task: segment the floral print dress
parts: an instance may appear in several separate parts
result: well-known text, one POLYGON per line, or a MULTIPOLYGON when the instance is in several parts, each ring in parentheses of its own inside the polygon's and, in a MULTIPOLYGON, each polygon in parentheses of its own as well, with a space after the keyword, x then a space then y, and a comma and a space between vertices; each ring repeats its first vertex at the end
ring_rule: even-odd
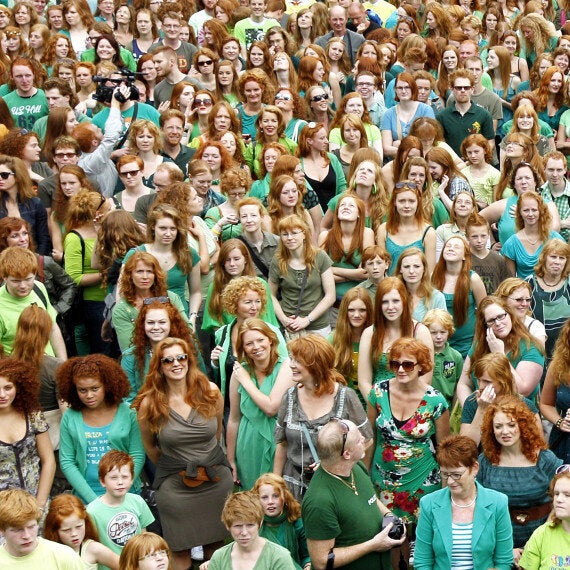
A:
POLYGON ((389 395, 390 380, 385 380, 374 385, 369 395, 369 401, 377 413, 376 425, 377 433, 376 447, 371 470, 371 477, 381 501, 398 516, 410 523, 416 523, 419 512, 419 500, 425 495, 441 488, 441 480, 438 466, 435 459, 435 421, 449 408, 444 396, 429 385, 417 409, 411 417, 401 422, 395 419, 392 414, 389 395))

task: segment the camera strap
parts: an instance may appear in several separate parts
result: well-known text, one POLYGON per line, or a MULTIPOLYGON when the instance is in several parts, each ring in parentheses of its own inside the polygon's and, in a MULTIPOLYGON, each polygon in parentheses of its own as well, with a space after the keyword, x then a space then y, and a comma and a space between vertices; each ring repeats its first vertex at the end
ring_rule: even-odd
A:
POLYGON ((137 118, 138 110, 138 102, 135 102, 134 107, 133 115, 127 129, 121 138, 117 143, 115 146, 115 150, 116 149, 122 148, 123 145, 127 139, 130 130, 132 125, 136 119, 137 118))

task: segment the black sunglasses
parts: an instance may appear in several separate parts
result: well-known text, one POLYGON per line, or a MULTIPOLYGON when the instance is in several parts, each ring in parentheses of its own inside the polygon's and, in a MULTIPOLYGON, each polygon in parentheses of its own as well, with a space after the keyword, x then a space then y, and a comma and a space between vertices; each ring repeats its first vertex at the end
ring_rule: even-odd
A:
POLYGON ((331 421, 337 422, 339 425, 341 429, 343 438, 342 448, 341 449, 340 456, 342 457, 344 453, 348 434, 350 430, 349 426, 346 422, 339 418, 332 418, 331 421))
POLYGON ((323 93, 325 94, 317 95, 310 98, 311 102, 319 102, 323 100, 327 101, 329 99, 329 95, 327 93, 323 93))
POLYGON ((417 362, 407 361, 389 360, 389 367, 392 372, 397 372, 401 368, 406 372, 411 372, 418 364, 417 362))
POLYGON ((213 60, 209 59, 210 60, 206 60, 198 61, 197 63, 198 67, 205 66, 213 64, 213 60))
POLYGON ((0 178, 4 180, 8 179, 11 176, 15 176, 15 173, 13 172, 0 172, 0 178))
POLYGON ((397 189, 406 188, 416 189, 418 188, 417 184, 411 181, 403 181, 395 184, 395 188, 397 189))

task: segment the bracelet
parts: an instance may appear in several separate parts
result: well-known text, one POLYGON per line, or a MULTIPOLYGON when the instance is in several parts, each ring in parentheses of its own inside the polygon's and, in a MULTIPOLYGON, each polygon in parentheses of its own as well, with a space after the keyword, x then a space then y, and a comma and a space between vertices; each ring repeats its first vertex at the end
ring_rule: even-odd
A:
POLYGON ((564 419, 563 417, 558 417, 560 418, 556 421, 555 426, 556 428, 560 428, 561 423, 565 420, 564 419))
POLYGON ((306 317, 311 325, 312 322, 313 324, 313 319, 309 316, 311 315, 307 315, 306 317))
POLYGON ((188 315, 191 317, 195 315, 196 317, 198 313, 196 312, 192 312, 188 315))

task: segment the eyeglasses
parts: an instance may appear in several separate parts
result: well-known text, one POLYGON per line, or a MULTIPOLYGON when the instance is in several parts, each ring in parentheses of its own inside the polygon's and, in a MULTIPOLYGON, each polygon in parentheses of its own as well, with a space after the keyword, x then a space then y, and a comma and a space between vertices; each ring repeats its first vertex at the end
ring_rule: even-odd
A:
POLYGON ((121 176, 126 177, 128 178, 137 176, 141 171, 140 169, 134 169, 136 170, 124 171, 120 171, 119 174, 121 176))
POLYGON ((323 93, 325 94, 318 95, 311 97, 310 101, 313 102, 327 101, 329 99, 329 95, 327 93, 323 93))
POLYGON ((92 43, 94 43, 98 40, 100 36, 94 36, 96 37, 91 36, 87 36, 86 41, 88 41, 92 43))
POLYGON ((514 141, 508 141, 507 144, 507 146, 517 146, 521 148, 524 148, 524 145, 518 142, 514 141))
POLYGON ((302 230, 294 230, 296 231, 287 232, 283 232, 279 235, 282 239, 286 239, 290 237, 296 237, 304 233, 302 230))
POLYGON ((342 448, 341 449, 340 456, 342 457, 344 453, 348 434, 350 430, 350 429, 347 423, 339 418, 332 418, 331 421, 337 422, 341 429, 343 438, 342 448))
POLYGON ((176 361, 179 362, 184 362, 188 360, 188 355, 186 354, 179 354, 175 356, 162 357, 161 360, 160 358, 162 364, 171 365, 176 361))
POLYGON ((416 183, 409 181, 403 181, 395 184, 395 188, 398 189, 406 188, 417 189, 418 187, 416 183))
POLYGON ((277 94, 274 99, 276 101, 280 100, 289 101, 293 99, 291 95, 285 94, 277 94))
POLYGON ((453 88, 454 90, 459 91, 468 91, 473 87, 470 85, 461 85, 455 86, 454 84, 453 88))
POLYGON ((63 159, 72 158, 78 155, 77 154, 76 152, 56 152, 54 155, 55 158, 65 158, 63 159))
POLYGON ((0 178, 4 180, 6 180, 11 176, 15 176, 15 173, 13 172, 0 172, 0 178))
POLYGON ((374 83, 370 82, 358 82, 360 83, 356 83, 356 87, 365 87, 369 88, 374 86, 374 83))
POLYGON ((519 298, 507 297, 517 303, 521 304, 524 303, 530 303, 532 299, 529 297, 517 297, 519 298))
POLYGON ((212 101, 209 99, 195 99, 194 102, 194 106, 210 106, 212 105, 212 101))
POLYGON ((228 193, 228 196, 234 198, 241 198, 245 197, 246 193, 247 192, 231 192, 233 193, 228 193))
POLYGON ((570 464, 561 464, 555 471, 555 473, 556 475, 564 473, 570 472, 570 464))
POLYGON ((440 470, 440 474, 443 482, 450 478, 454 480, 455 481, 459 481, 466 472, 467 470, 464 471, 460 473, 458 472, 448 472, 440 470))
POLYGON ((143 305, 149 305, 153 303, 154 302, 159 302, 163 304, 167 304, 171 303, 169 297, 165 296, 160 296, 158 297, 152 297, 144 298, 143 301, 143 305))
POLYGON ((396 372, 401 368, 406 372, 411 372, 418 364, 417 362, 407 361, 389 360, 389 367, 391 371, 396 372))
POLYGON ((209 59, 210 60, 206 60, 198 61, 197 63, 198 67, 205 66, 213 64, 213 60, 209 59))
POLYGON ((411 86, 409 85, 398 85, 397 87, 396 85, 396 90, 404 91, 409 90, 411 90, 411 86))
POLYGON ((507 313, 505 312, 498 315, 494 318, 490 319, 486 321, 486 325, 489 327, 493 327, 496 323, 501 322, 507 317, 507 313))
POLYGON ((165 550, 157 550, 146 555, 139 559, 139 561, 146 560, 154 560, 158 558, 167 557, 169 553, 165 550))

